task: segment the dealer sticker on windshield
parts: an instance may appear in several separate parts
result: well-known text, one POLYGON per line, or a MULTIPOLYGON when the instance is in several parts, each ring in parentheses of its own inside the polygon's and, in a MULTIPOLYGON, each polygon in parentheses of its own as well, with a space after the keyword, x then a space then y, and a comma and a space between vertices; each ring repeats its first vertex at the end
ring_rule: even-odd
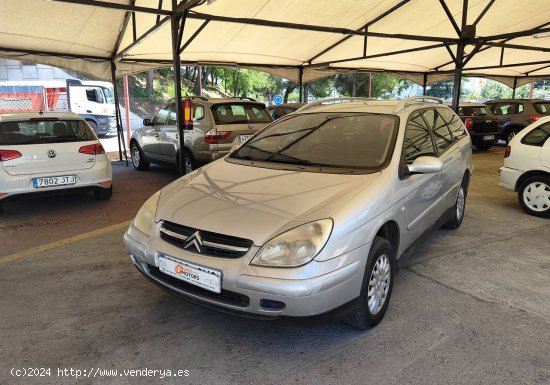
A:
POLYGON ((179 260, 162 253, 159 253, 159 267, 160 271, 173 277, 216 293, 221 293, 221 288, 222 272, 217 270, 179 260))

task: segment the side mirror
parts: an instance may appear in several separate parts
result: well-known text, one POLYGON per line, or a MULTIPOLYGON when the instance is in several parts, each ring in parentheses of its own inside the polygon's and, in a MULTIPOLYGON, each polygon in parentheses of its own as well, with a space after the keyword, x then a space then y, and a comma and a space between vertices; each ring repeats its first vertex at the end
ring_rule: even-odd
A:
POLYGON ((441 172, 443 168, 443 162, 438 158, 430 156, 421 156, 416 158, 412 164, 408 166, 409 174, 431 174, 441 172))
POLYGON ((152 126, 152 123, 150 118, 144 118, 143 121, 143 126, 152 126))

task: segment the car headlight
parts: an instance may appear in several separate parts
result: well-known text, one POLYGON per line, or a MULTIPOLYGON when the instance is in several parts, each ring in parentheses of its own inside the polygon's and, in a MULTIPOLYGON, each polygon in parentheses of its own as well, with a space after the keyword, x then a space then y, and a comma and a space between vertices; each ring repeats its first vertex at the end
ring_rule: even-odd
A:
POLYGON ((158 191, 145 202, 140 209, 137 214, 133 222, 133 226, 148 236, 149 236, 154 225, 154 221, 158 202, 160 195, 160 191, 158 191))
POLYGON ((311 261, 322 249, 328 240, 333 226, 333 222, 330 218, 308 223, 289 230, 273 238, 262 246, 250 264, 259 265, 281 267, 295 267, 303 265, 311 261))

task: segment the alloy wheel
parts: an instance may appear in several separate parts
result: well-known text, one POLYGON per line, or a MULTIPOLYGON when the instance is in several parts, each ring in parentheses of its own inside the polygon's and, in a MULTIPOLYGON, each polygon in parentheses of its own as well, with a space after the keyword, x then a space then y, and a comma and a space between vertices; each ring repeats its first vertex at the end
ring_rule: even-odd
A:
POLYGON ((389 257, 385 254, 381 254, 374 264, 372 272, 369 280, 368 293, 368 305, 370 313, 374 315, 378 313, 385 304, 390 286, 391 274, 391 267, 389 257))

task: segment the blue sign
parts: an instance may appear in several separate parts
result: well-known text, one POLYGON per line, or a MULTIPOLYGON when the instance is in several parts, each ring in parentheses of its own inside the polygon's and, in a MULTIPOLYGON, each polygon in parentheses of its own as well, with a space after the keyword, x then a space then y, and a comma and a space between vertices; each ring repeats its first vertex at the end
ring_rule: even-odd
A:
POLYGON ((275 95, 273 99, 273 103, 277 105, 282 104, 283 100, 282 96, 280 95, 275 95))

